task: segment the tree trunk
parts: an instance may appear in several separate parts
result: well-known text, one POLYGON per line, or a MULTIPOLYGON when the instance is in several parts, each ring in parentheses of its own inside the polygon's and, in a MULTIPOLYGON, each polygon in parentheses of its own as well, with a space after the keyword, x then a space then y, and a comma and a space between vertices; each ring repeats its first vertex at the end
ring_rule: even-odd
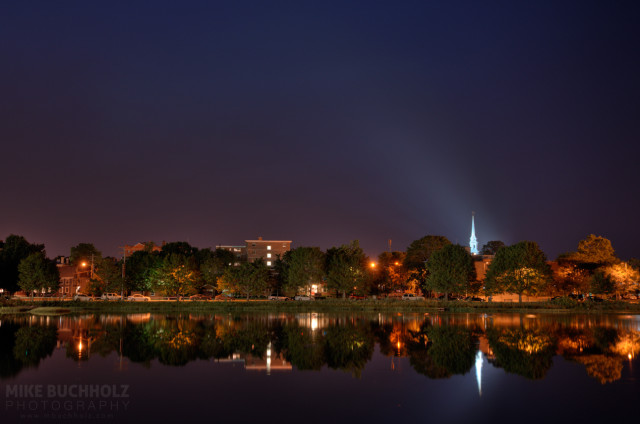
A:
POLYGON ((342 293, 342 298, 345 299, 346 299, 346 293, 344 290, 342 293))
POLYGON ((448 293, 445 293, 445 301, 448 302, 448 293))
POLYGON ((519 295, 519 303, 522 303, 522 294, 521 293, 517 294, 519 295))

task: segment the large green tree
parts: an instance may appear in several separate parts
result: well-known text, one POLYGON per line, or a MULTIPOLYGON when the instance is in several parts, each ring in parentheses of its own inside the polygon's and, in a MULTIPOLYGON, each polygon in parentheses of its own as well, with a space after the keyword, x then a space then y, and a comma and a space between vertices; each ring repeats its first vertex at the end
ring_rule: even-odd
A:
POLYGON ((0 288, 13 293, 19 289, 18 282, 18 266, 21 261, 33 253, 41 252, 44 253, 44 244, 33 244, 28 242, 24 237, 12 234, 7 237, 3 243, 3 247, 0 251, 0 288))
POLYGON ((328 249, 326 255, 327 284, 328 288, 342 294, 342 298, 346 298, 346 293, 353 291, 365 291, 369 277, 367 273, 367 258, 356 239, 352 243, 328 249))
POLYGON ((125 290, 132 290, 140 291, 148 289, 146 288, 147 282, 150 281, 150 275, 153 270, 160 266, 163 259, 157 252, 137 251, 126 258, 125 269, 125 290))
POLYGON ((199 288, 197 283, 201 282, 195 259, 192 257, 186 257, 180 254, 172 253, 165 257, 155 269, 149 274, 148 286, 155 291, 159 291, 168 296, 176 296, 178 301, 183 296, 196 293, 199 288))
POLYGON ((312 284, 316 284, 321 282, 324 276, 325 260, 325 254, 317 247, 299 247, 290 251, 285 255, 284 260, 288 262, 288 269, 285 290, 295 293, 302 292, 307 294, 310 290, 312 284))
POLYGON ((476 277, 474 262, 471 256, 463 246, 450 244, 437 251, 432 254, 427 262, 427 266, 428 274, 425 285, 426 289, 445 293, 445 300, 448 300, 448 293, 462 293, 468 291, 471 287, 471 283, 476 277))
POLYGON ((18 266, 19 278, 19 284, 20 288, 33 297, 34 291, 40 292, 49 290, 56 291, 59 286, 59 273, 55 263, 45 257, 44 253, 40 252, 36 252, 21 261, 18 266))
POLYGON ((432 254, 447 245, 452 244, 445 236, 427 235, 417 240, 413 241, 407 249, 404 264, 407 269, 417 269, 421 270, 426 268, 426 263, 432 254))
POLYGON ((213 251, 210 249, 202 249, 196 254, 202 279, 204 283, 215 287, 217 286, 217 279, 223 275, 226 269, 233 266, 237 259, 233 253, 224 249, 217 249, 213 251))
POLYGON ((122 276, 122 264, 118 262, 115 258, 108 257, 106 258, 98 258, 95 265, 94 277, 91 283, 91 287, 90 291, 95 295, 100 295, 106 292, 112 292, 119 293, 123 292, 124 288, 122 276))
POLYGON ((517 293, 519 297, 519 302, 522 302, 522 294, 533 295, 541 292, 547 287, 551 274, 551 270, 546 260, 546 256, 535 242, 523 241, 511 246, 500 248, 490 265, 485 280, 485 290, 489 293, 498 293, 502 292, 517 293))
POLYGON ((269 287, 269 269, 261 258, 252 262, 243 262, 240 266, 228 268, 223 275, 218 281, 218 287, 224 291, 236 293, 242 293, 248 299, 252 296, 265 294, 269 287))

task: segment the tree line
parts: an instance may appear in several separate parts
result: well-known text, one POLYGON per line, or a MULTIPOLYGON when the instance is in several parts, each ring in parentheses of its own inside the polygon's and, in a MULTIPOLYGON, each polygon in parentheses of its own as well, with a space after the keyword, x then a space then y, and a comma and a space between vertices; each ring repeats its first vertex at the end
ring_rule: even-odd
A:
MULTIPOLYGON (((322 251, 319 247, 302 247, 294 248, 275 260, 272 268, 260 260, 249 262, 224 249, 200 249, 185 242, 166 243, 158 252, 150 242, 144 250, 135 252, 123 260, 105 256, 90 243, 82 243, 70 248, 70 263, 84 270, 92 269, 89 290, 94 295, 110 292, 148 291, 162 295, 180 297, 203 292, 223 292, 247 298, 275 294, 288 296, 311 293, 313 286, 323 286, 331 295, 344 298, 352 294, 385 296, 407 292, 423 293, 430 297, 441 293, 446 300, 449 295, 492 295, 502 293, 516 293, 521 301, 523 295, 565 295, 574 293, 612 294, 619 297, 639 291, 639 260, 622 261, 616 257, 610 241, 600 236, 590 235, 578 243, 577 251, 560 254, 553 269, 536 242, 524 241, 508 246, 500 241, 489 241, 482 249, 483 255, 491 255, 492 259, 483 282, 477 279, 475 262, 482 258, 472 256, 464 246, 452 243, 444 236, 428 235, 412 242, 405 251, 384 252, 372 261, 356 241, 322 251)), ((44 245, 29 243, 23 236, 9 235, 0 245, 0 287, 9 293, 20 289, 28 293, 58 290, 59 274, 54 261, 47 258, 44 245)))

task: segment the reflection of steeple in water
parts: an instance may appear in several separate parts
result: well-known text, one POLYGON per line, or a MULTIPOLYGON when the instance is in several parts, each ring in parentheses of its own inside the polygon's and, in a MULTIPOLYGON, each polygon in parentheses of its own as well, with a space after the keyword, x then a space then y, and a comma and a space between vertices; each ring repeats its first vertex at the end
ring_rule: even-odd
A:
POLYGON ((479 394, 480 397, 482 394, 482 374, 483 358, 482 353, 479 349, 476 354, 475 366, 476 370, 476 376, 479 394))

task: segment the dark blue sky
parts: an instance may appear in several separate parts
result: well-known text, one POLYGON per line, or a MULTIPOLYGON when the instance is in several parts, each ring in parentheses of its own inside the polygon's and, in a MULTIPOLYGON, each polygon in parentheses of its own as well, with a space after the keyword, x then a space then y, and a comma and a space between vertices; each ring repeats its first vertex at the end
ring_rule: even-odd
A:
POLYGON ((358 238, 369 255, 378 255, 391 237, 394 249, 404 250, 411 241, 426 234, 442 234, 455 242, 468 243, 471 211, 475 209, 479 243, 499 238, 509 244, 525 239, 537 241, 550 257, 575 248, 579 240, 592 233, 608 237, 621 257, 637 256, 638 174, 640 98, 640 5, 634 1, 402 1, 237 1, 221 2, 78 2, 25 1, 3 4, 0 14, 0 139, 2 143, 0 238, 14 232, 46 244, 49 255, 63 254, 78 242, 92 242, 106 254, 115 254, 119 245, 146 240, 187 240, 200 247, 239 243, 258 236, 293 240, 295 245, 330 247, 358 238))

